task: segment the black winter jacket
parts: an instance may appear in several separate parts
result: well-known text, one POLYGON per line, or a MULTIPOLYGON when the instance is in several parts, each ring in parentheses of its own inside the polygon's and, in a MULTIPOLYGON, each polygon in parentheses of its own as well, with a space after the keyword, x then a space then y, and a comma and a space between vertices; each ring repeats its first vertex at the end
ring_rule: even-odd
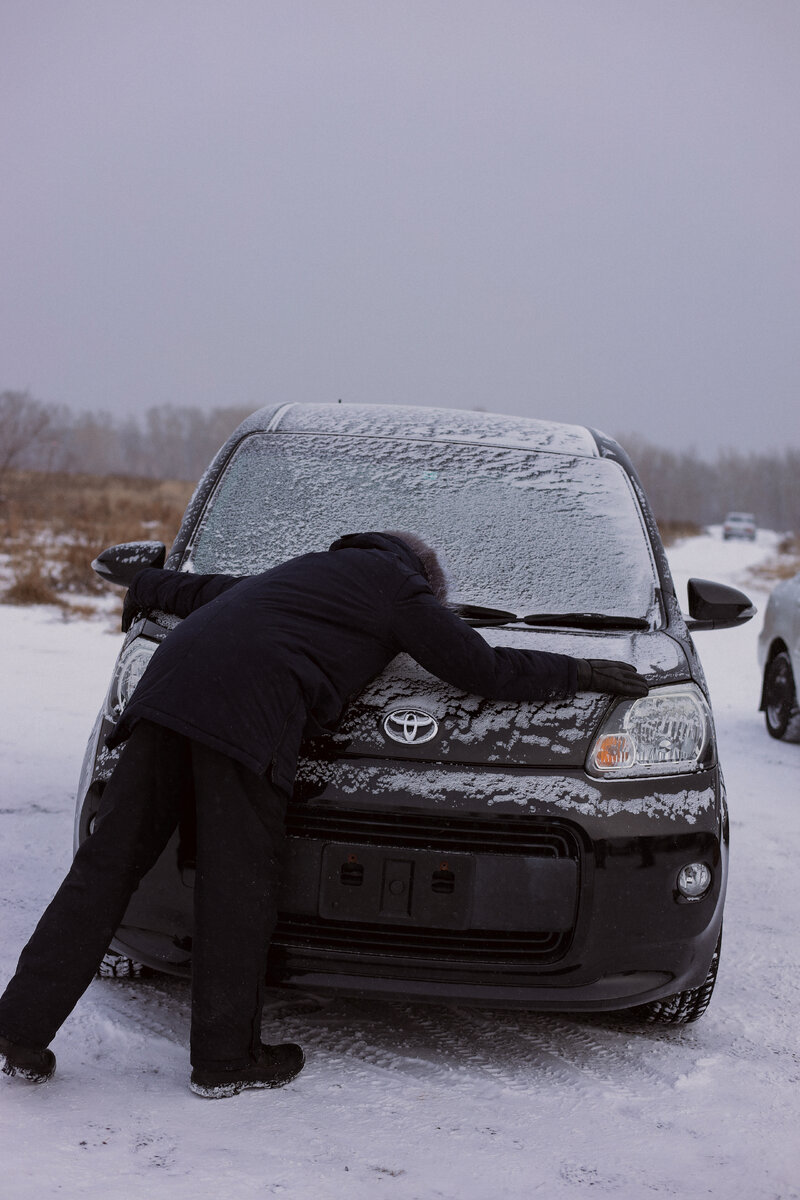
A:
POLYGON ((329 551, 304 555, 255 576, 197 575, 145 567, 131 581, 130 596, 144 610, 159 609, 186 618, 158 647, 108 743, 113 746, 122 741, 143 717, 219 750, 260 774, 269 770, 274 784, 291 789, 301 737, 336 725, 349 699, 363 689, 402 650, 428 671, 464 691, 499 700, 565 698, 577 691, 576 659, 562 654, 489 646, 479 634, 434 598, 415 553, 400 539, 387 534, 352 534, 335 542, 329 551))

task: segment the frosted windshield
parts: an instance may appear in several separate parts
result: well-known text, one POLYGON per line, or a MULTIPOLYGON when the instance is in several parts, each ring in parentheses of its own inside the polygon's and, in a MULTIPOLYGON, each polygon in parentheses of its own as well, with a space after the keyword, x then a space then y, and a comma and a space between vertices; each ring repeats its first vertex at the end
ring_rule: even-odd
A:
POLYGON ((580 612, 653 618, 656 578, 650 548, 628 477, 613 460, 481 445, 349 436, 259 433, 244 439, 226 468, 202 520, 190 554, 189 569, 199 572, 256 573, 303 552, 325 550, 336 537, 353 532, 406 529, 420 534, 442 554, 450 575, 452 601, 508 609, 518 614, 580 612))

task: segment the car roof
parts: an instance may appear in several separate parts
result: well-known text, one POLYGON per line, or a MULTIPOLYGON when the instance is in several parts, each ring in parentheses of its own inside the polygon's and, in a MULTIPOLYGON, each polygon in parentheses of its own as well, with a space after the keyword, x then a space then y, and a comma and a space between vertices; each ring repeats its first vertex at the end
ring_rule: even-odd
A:
POLYGON ((261 431, 324 434, 478 443, 591 457, 601 456, 597 438, 591 430, 583 426, 479 411, 380 404, 339 403, 288 404, 260 409, 245 420, 236 432, 237 438, 261 431))

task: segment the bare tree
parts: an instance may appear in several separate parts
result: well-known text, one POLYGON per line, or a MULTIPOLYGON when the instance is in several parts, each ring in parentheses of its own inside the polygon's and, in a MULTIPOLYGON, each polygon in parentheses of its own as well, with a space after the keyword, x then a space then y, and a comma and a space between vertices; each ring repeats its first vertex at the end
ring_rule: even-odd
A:
POLYGON ((0 492, 8 471, 23 465, 32 465, 31 456, 35 451, 39 460, 34 465, 43 465, 42 460, 46 458, 45 446, 50 442, 48 435, 53 424, 56 409, 31 397, 28 392, 7 390, 0 393, 0 492))
POLYGON ((800 452, 792 450, 759 453, 731 451, 720 452, 715 461, 702 459, 693 451, 674 451, 646 442, 627 439, 626 447, 630 452, 658 520, 695 523, 701 525, 721 523, 728 511, 748 511, 754 513, 757 524, 780 531, 800 530, 800 452))
MULTIPOLYGON (((221 407, 208 411, 170 405, 154 407, 120 418, 108 413, 72 413, 69 409, 39 402, 23 391, 0 392, 0 494, 9 471, 18 468, 80 472, 96 475, 116 474, 196 481, 217 449, 249 412, 247 408, 221 407)), ((793 449, 772 452, 726 451, 709 460, 690 450, 675 450, 635 438, 623 438, 659 521, 705 525, 721 522, 728 510, 753 511, 759 525, 781 531, 800 531, 800 451, 793 449)))

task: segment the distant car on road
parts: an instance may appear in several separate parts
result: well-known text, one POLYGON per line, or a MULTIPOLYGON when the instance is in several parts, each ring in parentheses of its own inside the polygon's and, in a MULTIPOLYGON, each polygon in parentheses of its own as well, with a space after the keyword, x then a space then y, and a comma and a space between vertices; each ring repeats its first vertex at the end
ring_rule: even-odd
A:
POLYGON ((796 742, 800 740, 800 707, 798 703, 797 680, 800 675, 800 572, 793 577, 776 585, 769 598, 758 643, 758 654, 763 676, 760 710, 764 711, 767 729, 773 738, 796 742))
MULTIPOLYGON (((706 683, 689 630, 736 626, 755 611, 741 592, 703 579, 688 582, 688 618, 682 613, 655 520, 629 458, 617 443, 587 428, 484 413, 395 406, 292 404, 256 412, 232 435, 201 480, 165 566, 182 572, 254 574, 301 553, 324 550, 343 533, 375 529, 413 529, 443 553, 452 577, 451 606, 492 645, 560 651, 579 657, 625 660, 647 675, 651 694, 635 700, 588 692, 569 699, 514 703, 480 699, 434 678, 403 653, 348 706, 337 728, 313 731, 302 752, 289 819, 289 859, 269 965, 270 982, 351 993, 573 1011, 633 1009, 645 1020, 676 1023, 697 1019, 708 1004, 717 970, 727 869, 728 815, 706 683)), ((150 967, 185 975, 191 968, 193 864, 176 838, 137 890, 113 942, 114 950, 150 967)), ((179 619, 156 612, 141 614, 130 627, 87 750, 77 804, 76 844, 89 836, 116 755, 104 743, 148 662, 179 619)), ((113 580, 114 562, 163 563, 165 546, 146 542, 104 550, 95 567, 113 580)))
POLYGON ((756 525, 753 513, 739 512, 729 512, 726 517, 723 526, 723 540, 736 539, 742 539, 754 541, 756 537, 756 525))

